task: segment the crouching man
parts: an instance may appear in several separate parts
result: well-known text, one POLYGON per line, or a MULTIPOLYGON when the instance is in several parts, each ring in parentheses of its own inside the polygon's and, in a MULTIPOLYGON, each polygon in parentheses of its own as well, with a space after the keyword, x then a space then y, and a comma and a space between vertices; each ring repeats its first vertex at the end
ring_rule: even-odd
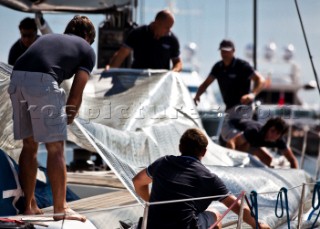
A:
MULTIPOLYGON (((148 202, 163 201, 212 196, 217 196, 217 198, 205 199, 194 201, 187 201, 170 204, 151 205, 148 214, 147 228, 158 229, 162 228, 171 229, 194 229, 198 228, 203 229, 207 229, 217 221, 221 216, 219 212, 215 209, 207 208, 213 200, 222 202, 225 206, 230 207, 236 199, 235 195, 231 195, 222 180, 216 175, 212 173, 201 163, 201 159, 204 157, 208 143, 206 136, 198 129, 189 129, 181 136, 179 148, 181 156, 168 155, 160 158, 146 168, 141 171, 133 178, 133 182, 136 192, 143 199, 148 202), (150 195, 148 185, 152 182, 152 189, 150 195)), ((244 209, 244 221, 254 228, 256 228, 256 224, 255 219, 250 215, 250 210, 247 205, 244 209)), ((239 215, 240 205, 238 202, 232 210, 239 215)), ((268 225, 260 223, 260 228, 265 229, 270 228, 268 225)), ((214 228, 222 228, 221 222, 214 228)))
POLYGON ((277 148, 286 158, 289 161, 291 168, 298 168, 298 161, 292 151, 290 147, 286 145, 285 141, 283 139, 283 135, 288 131, 288 126, 284 120, 279 117, 274 117, 276 118, 271 118, 263 125, 256 121, 247 119, 241 120, 230 120, 233 124, 239 131, 236 135, 228 140, 226 146, 229 148, 234 149, 245 152, 248 152, 256 156, 265 164, 270 167, 272 160, 272 156, 266 148, 277 148))

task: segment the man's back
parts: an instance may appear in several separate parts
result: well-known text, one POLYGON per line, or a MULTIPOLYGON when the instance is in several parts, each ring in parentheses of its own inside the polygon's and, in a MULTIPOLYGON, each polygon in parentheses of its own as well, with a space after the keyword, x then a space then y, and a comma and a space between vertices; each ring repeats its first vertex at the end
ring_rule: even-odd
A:
POLYGON ((82 38, 75 35, 57 34, 50 34, 39 37, 37 40, 19 59, 14 66, 14 70, 19 70, 23 71, 47 73, 51 75, 60 83, 64 80, 71 78, 78 69, 86 70, 89 74, 95 65, 95 54, 89 43, 82 38))
MULTIPOLYGON (((219 195, 224 195, 228 193, 227 189, 220 179, 209 171, 199 160, 193 157, 185 156, 165 156, 149 166, 147 170, 149 175, 152 176, 153 182, 151 194, 150 198, 150 202, 159 201, 183 199, 219 195)), ((180 203, 150 206, 148 221, 148 228, 197 228, 197 215, 207 209, 213 199, 204 199, 206 200, 192 201, 185 201, 180 203)))

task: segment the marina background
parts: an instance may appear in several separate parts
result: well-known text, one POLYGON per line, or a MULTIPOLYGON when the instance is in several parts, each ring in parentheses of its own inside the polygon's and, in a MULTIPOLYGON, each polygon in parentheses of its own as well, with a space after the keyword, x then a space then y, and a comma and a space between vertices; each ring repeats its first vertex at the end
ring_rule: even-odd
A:
MULTIPOLYGON (((153 20, 156 12, 167 7, 174 12, 176 21, 172 30, 179 38, 182 52, 187 43, 193 42, 197 43, 196 56, 200 71, 200 75, 205 78, 216 61, 220 60, 220 54, 218 50, 218 44, 224 38, 231 38, 236 44, 236 57, 245 58, 246 47, 253 42, 253 1, 249 0, 177 0, 173 1, 165 0, 158 1, 146 0, 140 0, 138 4, 136 19, 138 24, 147 24, 153 20)), ((257 42, 257 69, 263 73, 275 65, 282 65, 282 56, 285 48, 289 43, 295 46, 294 59, 301 68, 301 82, 305 83, 314 80, 314 76, 299 20, 294 0, 258 0, 257 25, 258 29, 257 42), (273 64, 268 63, 263 56, 265 47, 272 41, 277 47, 273 64)), ((298 2, 315 67, 318 72, 320 65, 320 32, 318 25, 320 18, 320 1, 316 0, 300 1, 298 2)), ((25 16, 34 17, 34 14, 20 12, 0 6, 0 29, 3 33, 0 37, 0 61, 6 63, 10 47, 19 37, 18 24, 25 16)), ((65 26, 74 14, 66 13, 44 13, 45 19, 55 33, 63 33, 65 26)), ((307 105, 319 108, 319 94, 316 90, 299 92, 299 95, 307 105)), ((100 23, 105 19, 104 15, 87 14, 98 29, 100 23)), ((97 41, 92 46, 97 52, 97 41)), ((283 72, 287 71, 288 67, 283 65, 283 72)), ((218 90, 216 82, 213 87, 218 90)))

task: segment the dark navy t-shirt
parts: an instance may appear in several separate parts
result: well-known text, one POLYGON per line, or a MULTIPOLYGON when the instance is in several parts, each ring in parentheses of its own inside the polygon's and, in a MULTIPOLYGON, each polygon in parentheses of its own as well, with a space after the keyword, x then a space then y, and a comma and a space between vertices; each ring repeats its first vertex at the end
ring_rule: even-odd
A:
POLYGON ((87 41, 79 36, 66 34, 49 34, 41 36, 37 39, 17 61, 14 67, 14 70, 33 72, 40 72, 50 74, 56 79, 59 84, 64 80, 71 78, 78 70, 82 70, 86 71, 90 74, 95 64, 95 55, 94 51, 87 41))
POLYGON ((170 69, 170 60, 179 57, 180 53, 179 41, 175 35, 171 31, 170 34, 155 40, 154 35, 149 26, 145 25, 132 30, 129 34, 127 38, 124 43, 125 46, 127 46, 133 50, 133 59, 132 68, 145 69, 170 69))
MULTIPOLYGON (((210 196, 227 195, 229 191, 219 177, 212 173, 197 159, 192 157, 178 156, 165 156, 152 163, 147 169, 147 173, 153 179, 150 202, 182 199, 191 198, 210 196)), ((212 201, 213 200, 220 200, 225 197, 219 197, 221 198, 199 200, 195 201, 187 201, 166 205, 151 205, 149 209, 148 222, 148 228, 156 229, 158 228, 165 229, 190 229, 197 228, 197 215, 202 212, 205 211, 212 201)))
POLYGON ((255 70, 250 66, 248 62, 237 58, 234 58, 232 62, 228 67, 224 65, 223 61, 217 62, 213 67, 210 73, 210 75, 217 79, 222 96, 227 109, 237 105, 241 104, 240 100, 242 96, 249 93, 250 91, 251 78, 255 70))
POLYGON ((243 135, 244 137, 252 147, 262 147, 277 148, 280 150, 288 149, 287 148, 286 144, 283 138, 281 138, 274 142, 269 142, 264 140, 264 133, 261 131, 262 127, 261 123, 258 122, 253 120, 241 120, 239 125, 243 126, 244 132, 243 130, 243 135))

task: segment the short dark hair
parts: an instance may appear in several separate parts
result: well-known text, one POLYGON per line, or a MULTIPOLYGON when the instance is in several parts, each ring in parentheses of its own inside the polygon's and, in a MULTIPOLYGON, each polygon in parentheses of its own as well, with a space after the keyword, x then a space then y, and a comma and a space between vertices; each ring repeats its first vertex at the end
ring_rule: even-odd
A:
POLYGON ((204 133, 200 130, 196 128, 194 128, 186 130, 180 139, 180 151, 182 155, 187 156, 201 156, 202 151, 206 149, 208 142, 207 138, 204 133))
POLYGON ((76 35, 85 39, 86 37, 87 36, 90 40, 92 44, 94 40, 96 35, 96 34, 94 26, 88 17, 84 16, 76 15, 68 24, 64 32, 66 34, 72 34, 76 35))
POLYGON ((35 19, 28 17, 24 18, 20 23, 19 26, 19 30, 25 29, 26 30, 32 30, 37 31, 37 26, 35 20, 35 19))
POLYGON ((262 128, 262 132, 265 134, 271 127, 275 127, 276 130, 282 135, 286 134, 288 130, 288 124, 280 117, 275 117, 271 118, 266 122, 262 128))

